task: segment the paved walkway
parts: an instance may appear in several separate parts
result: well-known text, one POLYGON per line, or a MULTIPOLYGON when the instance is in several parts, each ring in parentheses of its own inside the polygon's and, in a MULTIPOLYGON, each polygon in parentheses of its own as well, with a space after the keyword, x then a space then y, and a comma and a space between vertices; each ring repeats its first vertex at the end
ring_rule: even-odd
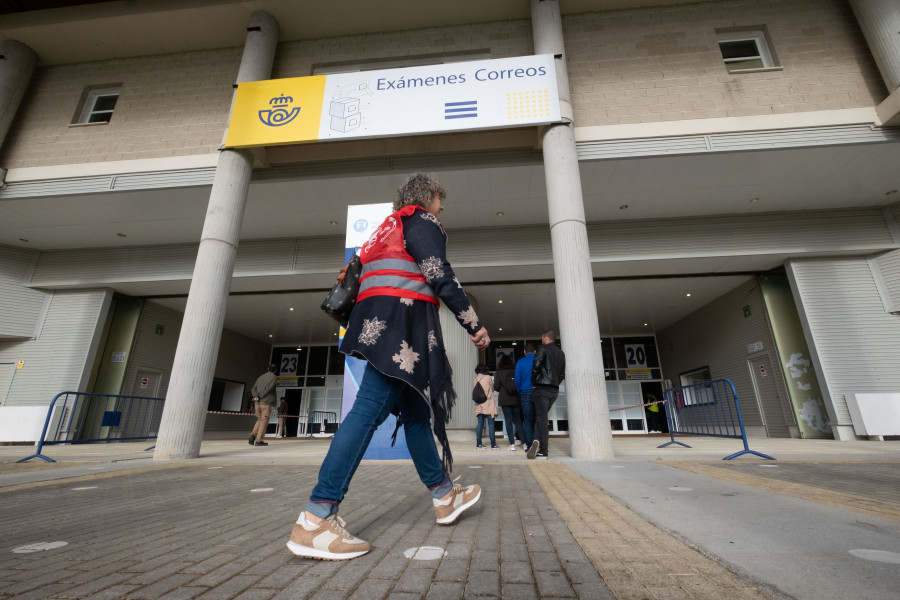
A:
POLYGON ((145 443, 45 447, 45 453, 60 463, 13 462, 33 452, 33 447, 0 446, 0 598, 257 599, 291 598, 338 599, 586 598, 605 599, 835 598, 895 599, 900 585, 900 442, 825 442, 806 440, 753 440, 750 447, 780 459, 773 462, 749 457, 720 461, 741 446, 734 440, 690 438, 691 448, 656 449, 662 438, 615 438, 616 459, 587 462, 568 458, 568 439, 551 440, 551 461, 525 461, 521 452, 476 450, 467 444, 454 444, 455 474, 484 488, 483 501, 453 526, 436 526, 429 499, 409 461, 364 461, 341 509, 351 531, 374 544, 369 555, 341 563, 294 558, 283 546, 313 484, 328 440, 277 440, 265 448, 248 447, 245 440, 204 441, 199 459, 178 463, 154 463, 145 443))

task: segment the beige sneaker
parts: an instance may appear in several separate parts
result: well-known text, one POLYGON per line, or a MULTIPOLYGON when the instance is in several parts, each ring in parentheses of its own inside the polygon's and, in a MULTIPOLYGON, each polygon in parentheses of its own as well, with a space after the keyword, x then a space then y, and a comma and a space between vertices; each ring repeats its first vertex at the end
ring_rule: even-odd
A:
POLYGON ((292 553, 298 556, 327 560, 345 560, 355 558, 366 554, 370 549, 370 544, 350 534, 344 529, 345 521, 336 515, 330 516, 319 525, 315 525, 305 519, 307 513, 303 512, 294 527, 287 546, 292 553))
POLYGON ((481 493, 480 485, 474 484, 464 488, 458 484, 454 484, 450 492, 439 500, 433 498, 433 503, 436 515, 436 522, 439 524, 452 524, 466 510, 479 501, 481 493))

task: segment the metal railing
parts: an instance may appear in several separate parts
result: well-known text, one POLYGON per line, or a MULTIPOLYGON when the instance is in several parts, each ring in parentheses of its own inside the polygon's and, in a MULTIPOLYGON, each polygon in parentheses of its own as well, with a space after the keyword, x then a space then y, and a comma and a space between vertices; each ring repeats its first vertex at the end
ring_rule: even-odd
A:
POLYGON ((37 443, 36 453, 16 462, 25 462, 35 457, 49 462, 57 462, 42 453, 44 445, 156 439, 158 433, 164 399, 134 396, 71 392, 63 392, 56 395, 50 403, 42 432, 37 443))
POLYGON ((747 437, 742 418, 737 394, 732 382, 727 379, 717 379, 687 386, 673 387, 665 391, 664 400, 671 441, 657 447, 661 448, 674 444, 691 447, 674 439, 675 434, 681 434, 742 439, 745 450, 727 456, 722 460, 729 460, 744 454, 752 454, 775 461, 773 457, 749 449, 747 437))
POLYGON ((309 413, 309 418, 307 423, 306 434, 307 437, 312 437, 314 432, 315 425, 318 425, 318 433, 323 434, 335 432, 338 426, 337 413, 332 411, 322 411, 314 410, 309 413))

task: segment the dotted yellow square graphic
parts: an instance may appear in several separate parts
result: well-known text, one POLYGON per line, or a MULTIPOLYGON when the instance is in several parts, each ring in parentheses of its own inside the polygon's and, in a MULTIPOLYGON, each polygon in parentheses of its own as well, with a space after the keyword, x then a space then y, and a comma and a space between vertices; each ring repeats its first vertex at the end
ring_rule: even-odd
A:
POLYGON ((550 101, 548 89, 537 90, 514 92, 507 92, 507 120, 535 119, 550 117, 550 101))

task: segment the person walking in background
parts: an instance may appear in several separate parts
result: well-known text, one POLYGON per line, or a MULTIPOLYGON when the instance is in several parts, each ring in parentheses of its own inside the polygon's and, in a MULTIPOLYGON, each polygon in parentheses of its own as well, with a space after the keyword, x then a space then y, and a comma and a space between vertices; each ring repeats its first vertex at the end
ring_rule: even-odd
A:
MULTIPOLYGON (((351 559, 369 553, 370 544, 349 533, 337 512, 376 429, 397 406, 407 445, 418 476, 431 495, 437 525, 450 525, 480 500, 481 488, 476 484, 465 487, 451 480, 452 458, 446 428, 457 396, 452 385, 452 372, 444 346, 438 309, 441 301, 454 315, 479 350, 489 347, 490 339, 446 258, 447 236, 439 219, 446 193, 439 181, 430 175, 418 174, 409 177, 398 190, 391 213, 360 249, 362 272, 357 302, 352 310, 340 352, 367 361, 353 406, 335 433, 306 506, 294 525, 287 546, 297 556, 331 560, 351 559), (443 449, 443 459, 438 455, 435 437, 443 449)), ((381 530, 377 519, 372 528, 381 530)), ((346 266, 338 279, 343 282, 346 266)))
POLYGON ((263 440, 265 436, 272 409, 276 403, 275 388, 277 379, 275 375, 276 365, 270 364, 267 371, 258 378, 252 387, 251 394, 257 420, 249 438, 249 444, 256 446, 268 446, 263 440))
POLYGON ((503 355, 500 360, 494 376, 494 389, 498 391, 498 403, 504 414, 504 428, 509 441, 509 451, 515 451, 515 436, 517 433, 522 442, 523 446, 527 449, 529 445, 526 440, 522 419, 520 400, 515 383, 514 364, 509 355, 503 355))
POLYGON ((286 417, 288 410, 288 405, 283 395, 280 399, 277 410, 277 422, 276 437, 284 438, 285 436, 286 417))
POLYGON ((533 344, 527 343, 525 347, 525 356, 517 361, 515 368, 515 385, 520 398, 520 403, 524 433, 523 444, 526 452, 530 452, 533 445, 532 456, 537 453, 538 447, 534 445, 534 410, 532 398, 533 387, 531 381, 531 373, 535 355, 535 349, 533 344))
POLYGON ((494 389, 493 380, 489 373, 488 367, 483 363, 476 366, 475 370, 476 376, 473 383, 476 385, 481 385, 485 393, 486 401, 475 406, 475 412, 477 420, 476 431, 476 449, 485 449, 485 447, 482 442, 483 428, 486 420, 488 424, 488 433, 492 449, 499 449, 495 439, 495 424, 494 420, 497 415, 497 408, 494 398, 494 389))
POLYGON ((527 458, 534 458, 545 459, 549 458, 548 444, 549 440, 549 424, 548 420, 549 412, 558 395, 559 385, 565 378, 565 356, 562 350, 555 345, 555 334, 554 330, 548 330, 542 336, 542 345, 535 354, 531 377, 533 388, 533 399, 535 410, 535 433, 536 439, 539 443, 539 448, 536 453, 529 449, 527 458))

